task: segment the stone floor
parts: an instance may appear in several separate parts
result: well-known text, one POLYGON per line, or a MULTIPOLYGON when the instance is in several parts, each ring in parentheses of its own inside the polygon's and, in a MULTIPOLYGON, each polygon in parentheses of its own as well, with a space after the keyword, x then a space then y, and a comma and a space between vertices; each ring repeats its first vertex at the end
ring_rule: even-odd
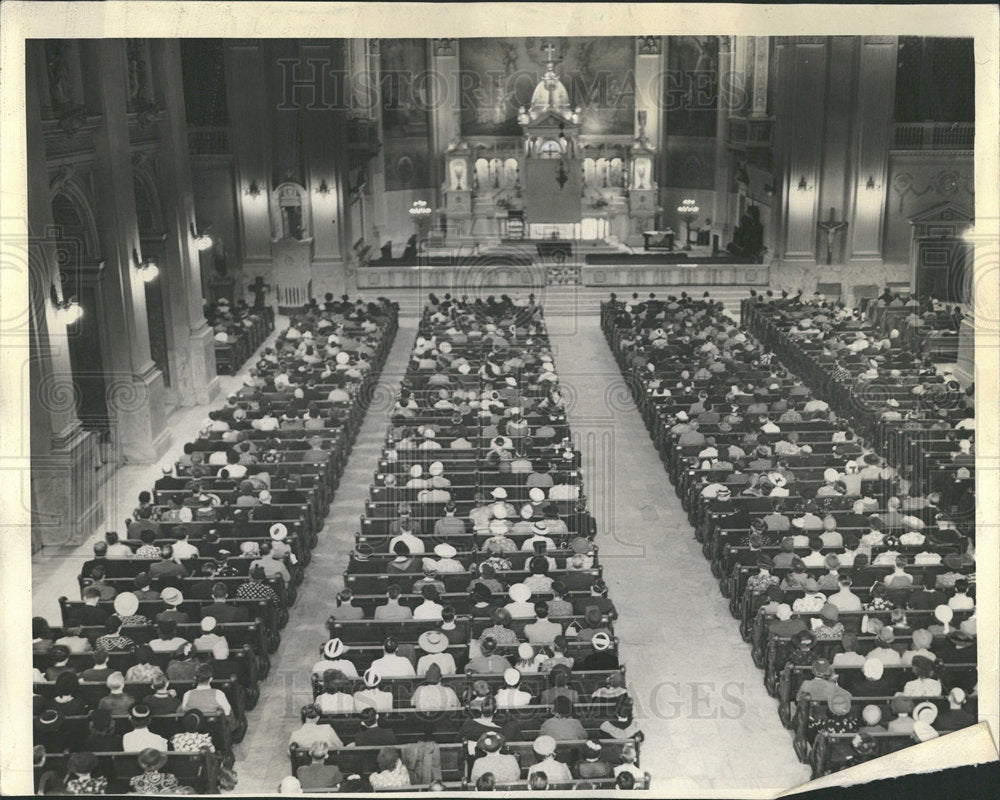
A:
MULTIPOLYGON (((549 317, 557 369, 569 400, 569 420, 583 454, 585 487, 598 522, 602 565, 621 616, 616 625, 631 690, 646 738, 641 765, 653 775, 653 789, 660 795, 688 796, 699 791, 738 797, 770 795, 808 780, 808 769, 795 759, 791 735, 778 721, 776 701, 769 697, 697 543, 602 335, 595 307, 592 314, 549 317)), ((325 636, 324 624, 339 589, 384 432, 392 396, 398 387, 416 331, 416 319, 408 313, 403 319, 378 392, 359 435, 277 654, 257 707, 249 715, 249 733, 237 749, 238 793, 273 792, 289 770, 286 746, 290 732, 298 723, 298 708, 310 699, 308 671, 325 636)), ((33 559, 34 612, 58 621, 57 595, 74 593, 79 566, 91 550, 87 545, 72 553, 42 552, 33 559)), ((132 509, 137 493, 155 477, 155 466, 127 467, 112 479, 105 505, 120 520, 132 509)), ((170 418, 178 448, 192 436, 207 408, 181 409, 170 418)), ((240 380, 223 377, 223 394, 240 380)))

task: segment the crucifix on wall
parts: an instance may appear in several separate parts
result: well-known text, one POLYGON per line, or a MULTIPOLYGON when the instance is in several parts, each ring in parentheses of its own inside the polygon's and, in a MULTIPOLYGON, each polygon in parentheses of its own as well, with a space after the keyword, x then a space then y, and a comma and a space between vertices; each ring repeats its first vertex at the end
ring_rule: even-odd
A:
POLYGON ((837 221, 834 220, 835 209, 831 206, 828 219, 819 222, 818 225, 826 234, 826 264, 831 266, 832 260, 833 244, 838 233, 846 229, 848 226, 847 220, 837 221))

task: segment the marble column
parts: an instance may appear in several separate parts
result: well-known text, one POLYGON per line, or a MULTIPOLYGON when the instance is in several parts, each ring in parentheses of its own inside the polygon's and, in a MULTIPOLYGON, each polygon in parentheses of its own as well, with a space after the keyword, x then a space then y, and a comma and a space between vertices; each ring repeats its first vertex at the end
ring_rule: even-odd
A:
POLYGON ((816 257, 821 172, 823 157, 821 138, 825 119, 828 58, 827 36, 789 37, 787 69, 778 77, 784 78, 776 88, 776 93, 784 93, 782 159, 781 219, 784 241, 783 260, 814 262, 816 257))
POLYGON ((443 153, 448 143, 458 136, 460 129, 460 97, 453 87, 459 86, 458 39, 431 39, 429 50, 429 75, 425 83, 426 95, 430 110, 431 183, 434 189, 435 208, 442 208, 444 201, 441 191, 445 182, 443 153))
MULTIPOLYGON (((373 217, 373 251, 381 247, 383 233, 388 230, 388 213, 385 186, 385 164, 384 147, 380 147, 378 152, 370 161, 368 167, 368 177, 369 185, 367 193, 371 198, 373 217)), ((370 114, 376 125, 376 135, 379 142, 384 142, 381 94, 381 76, 379 48, 379 38, 370 38, 366 40, 367 47, 370 84, 373 88, 375 102, 371 105, 370 114)), ((376 259, 380 256, 378 252, 372 252, 371 257, 376 259)), ((353 285, 349 287, 352 291, 356 289, 356 279, 353 285)), ((434 111, 432 110, 432 125, 434 111)))
POLYGON ((179 402, 182 406, 208 403, 219 393, 219 384, 216 369, 213 332, 204 317, 200 257, 191 235, 191 224, 196 222, 188 148, 179 42, 171 39, 152 39, 150 43, 152 74, 156 96, 165 110, 160 125, 159 187, 165 216, 166 234, 161 251, 161 278, 164 282, 165 311, 171 329, 169 359, 179 402))
POLYGON ((74 545, 86 540, 105 516, 98 489, 95 467, 97 460, 97 435, 83 428, 78 418, 66 326, 57 316, 51 297, 52 287, 60 284, 40 102, 44 58, 42 41, 27 41, 26 46, 26 92, 29 259, 27 266, 30 308, 22 311, 29 328, 29 351, 5 353, 9 371, 29 377, 28 408, 20 405, 25 395, 14 392, 6 393, 7 413, 31 422, 20 441, 5 441, 4 452, 8 460, 25 458, 22 469, 7 475, 21 474, 24 508, 32 508, 32 547, 74 545), (14 364, 18 355, 28 363, 14 364), (30 470, 26 459, 30 452, 30 470))
POLYGON ((733 227, 730 214, 731 198, 731 175, 732 157, 728 149, 729 129, 729 108, 734 90, 732 64, 732 36, 719 36, 718 85, 714 171, 714 190, 712 214, 712 225, 713 233, 719 236, 720 246, 724 247, 730 239, 733 227))
POLYGON ((242 265, 245 281, 261 274, 267 283, 271 283, 271 224, 269 211, 271 162, 270 127, 271 110, 268 106, 268 92, 263 60, 262 42, 235 40, 225 45, 225 68, 227 76, 239 76, 226 81, 230 141, 235 160, 237 196, 236 201, 241 241, 242 265), (254 91, 246 90, 249 86, 256 87, 254 91))
POLYGON ((312 210, 311 233, 313 240, 312 268, 314 296, 321 298, 327 291, 341 296, 346 290, 346 271, 351 259, 352 233, 352 208, 349 187, 351 179, 347 162, 348 139, 346 125, 347 108, 350 104, 351 81, 357 66, 348 49, 354 42, 327 40, 300 44, 298 51, 300 63, 327 64, 331 75, 335 76, 344 89, 329 93, 330 102, 319 103, 312 107, 306 104, 301 114, 301 138, 307 186, 312 210))
POLYGON ((666 170, 664 144, 666 134, 667 104, 670 96, 666 68, 669 37, 657 36, 638 36, 635 45, 635 107, 636 111, 635 134, 638 135, 638 115, 641 110, 646 112, 645 134, 649 145, 656 152, 654 169, 659 186, 664 187, 666 170))
POLYGON ((888 196, 888 173, 889 151, 892 141, 898 36, 865 36, 861 37, 856 110, 854 121, 853 211, 849 227, 852 261, 883 263, 882 234, 888 196))
POLYGON ((105 327, 105 339, 110 345, 105 364, 108 408, 113 420, 118 447, 127 461, 144 463, 157 460, 169 447, 172 437, 166 426, 166 400, 163 376, 151 358, 144 283, 134 261, 134 253, 142 259, 136 213, 126 96, 127 85, 125 39, 107 39, 86 41, 94 67, 101 119, 96 138, 95 192, 97 196, 99 239, 107 267, 103 281, 101 313, 105 327))

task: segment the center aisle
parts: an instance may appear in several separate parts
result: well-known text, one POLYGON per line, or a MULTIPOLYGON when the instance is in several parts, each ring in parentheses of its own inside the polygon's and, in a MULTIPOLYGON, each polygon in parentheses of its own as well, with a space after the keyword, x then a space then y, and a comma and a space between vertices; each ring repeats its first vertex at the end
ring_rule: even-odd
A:
POLYGON ((247 714, 250 729, 243 742, 234 747, 239 782, 235 791, 240 794, 275 793, 281 780, 291 772, 287 747, 290 735, 301 723, 299 713, 302 706, 313 700, 309 679, 310 669, 317 659, 317 646, 328 637, 325 624, 343 582, 342 577, 347 565, 379 450, 384 440, 389 410, 405 371, 416 333, 416 318, 401 314, 397 333, 377 389, 350 455, 304 580, 299 589, 299 599, 291 610, 288 624, 282 632, 282 642, 277 654, 272 656, 272 669, 257 706, 247 714))
MULTIPOLYGON (((747 644, 742 641, 681 506, 601 331, 597 315, 546 317, 556 365, 567 398, 568 418, 580 449, 591 511, 597 519, 601 564, 620 616, 615 625, 636 714, 645 736, 641 767, 652 774, 652 791, 682 796, 698 788, 745 797, 747 789, 774 792, 809 781, 809 767, 798 762, 792 748, 792 735, 779 721, 776 700, 768 696, 747 644)), ((395 343, 407 341, 402 328, 395 343)))

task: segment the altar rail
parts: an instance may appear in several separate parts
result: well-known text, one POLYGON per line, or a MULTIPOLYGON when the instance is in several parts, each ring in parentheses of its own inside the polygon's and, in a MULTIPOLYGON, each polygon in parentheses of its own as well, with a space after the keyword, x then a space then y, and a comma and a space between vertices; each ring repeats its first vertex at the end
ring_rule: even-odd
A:
POLYGON ((483 289, 527 288, 536 289, 555 284, 567 284, 566 275, 572 270, 577 285, 601 287, 630 286, 635 287, 734 286, 769 286, 769 267, 765 264, 706 264, 693 259, 682 263, 655 263, 589 264, 575 261, 562 264, 516 263, 486 264, 476 261, 446 266, 417 265, 403 266, 388 265, 358 267, 357 272, 357 286, 359 290, 410 289, 432 290, 443 289, 448 291, 474 294, 483 289))

